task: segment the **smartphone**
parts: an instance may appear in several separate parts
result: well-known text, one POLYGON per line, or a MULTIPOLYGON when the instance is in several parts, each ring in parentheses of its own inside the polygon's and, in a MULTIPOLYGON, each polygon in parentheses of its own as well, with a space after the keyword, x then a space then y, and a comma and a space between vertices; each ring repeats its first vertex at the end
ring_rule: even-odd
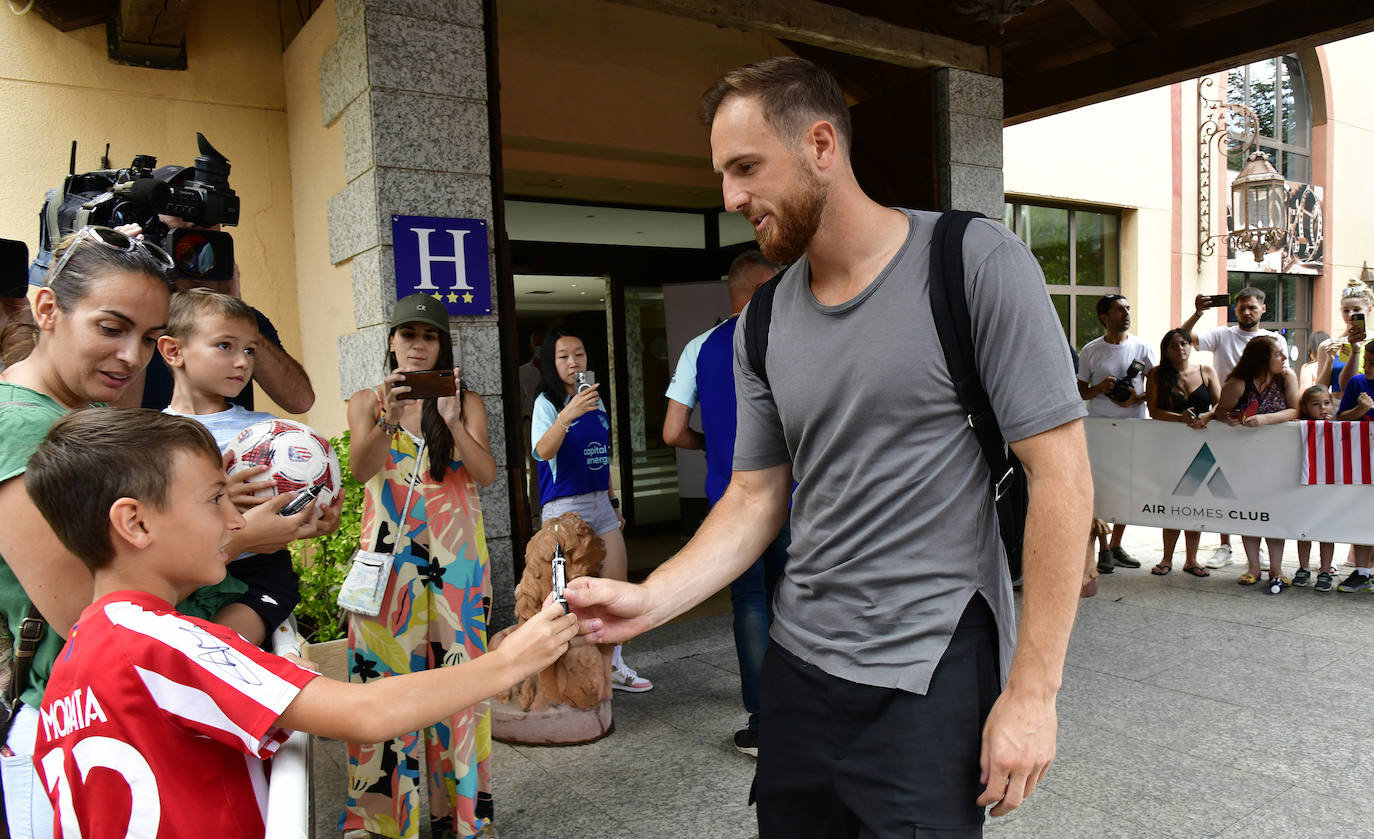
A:
POLYGON ((301 491, 277 513, 281 516, 289 516, 297 514, 302 510, 324 490, 324 485, 318 484, 301 491))
POLYGON ((592 371, 579 371, 574 374, 576 393, 580 393, 596 384, 595 373, 592 371))
POLYGON ((1230 294, 1215 294, 1209 296, 1210 306, 1213 307, 1227 307, 1230 303, 1230 294))
POLYGON ((398 399, 407 400, 446 397, 453 397, 457 391, 457 383, 452 369, 436 369, 438 370, 414 371, 403 374, 403 380, 397 384, 408 386, 410 391, 398 395, 398 399))
POLYGON ((1366 327, 1366 317, 1365 313, 1356 312, 1351 314, 1350 319, 1350 326, 1352 331, 1365 331, 1366 327))

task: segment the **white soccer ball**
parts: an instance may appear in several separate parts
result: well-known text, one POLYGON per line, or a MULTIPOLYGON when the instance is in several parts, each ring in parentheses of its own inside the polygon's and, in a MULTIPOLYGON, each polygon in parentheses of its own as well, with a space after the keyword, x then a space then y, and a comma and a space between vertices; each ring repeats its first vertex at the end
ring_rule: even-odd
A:
POLYGON ((283 492, 296 492, 320 486, 316 507, 320 511, 338 495, 342 485, 338 459, 325 437, 307 426, 290 420, 272 419, 256 423, 242 430, 227 447, 228 461, 227 472, 231 475, 239 471, 256 466, 268 466, 268 472, 254 479, 258 481, 271 480, 275 487, 258 492, 260 496, 271 497, 283 492))

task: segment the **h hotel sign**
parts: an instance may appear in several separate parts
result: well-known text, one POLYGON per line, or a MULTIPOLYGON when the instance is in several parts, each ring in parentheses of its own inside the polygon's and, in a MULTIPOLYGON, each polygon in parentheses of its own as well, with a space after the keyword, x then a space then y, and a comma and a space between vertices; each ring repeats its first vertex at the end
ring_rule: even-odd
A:
POLYGON ((443 302, 450 315, 488 315, 492 313, 490 272, 488 254, 487 222, 482 219, 459 219, 392 215, 393 251, 398 299, 417 292, 426 293, 443 302))

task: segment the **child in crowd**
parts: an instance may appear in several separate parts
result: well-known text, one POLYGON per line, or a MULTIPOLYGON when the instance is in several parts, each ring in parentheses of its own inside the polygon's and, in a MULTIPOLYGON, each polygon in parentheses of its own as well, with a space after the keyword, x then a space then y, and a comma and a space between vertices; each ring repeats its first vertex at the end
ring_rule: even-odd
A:
POLYGON ((66 837, 264 836, 263 764, 293 728, 340 740, 380 742, 460 711, 546 667, 564 652, 576 633, 577 621, 550 598, 543 611, 519 627, 496 651, 457 665, 360 684, 334 681, 264 652, 224 627, 177 613, 171 604, 224 577, 229 539, 244 526, 244 518, 229 501, 219 453, 212 436, 197 422, 148 410, 92 408, 71 413, 56 422, 27 466, 25 489, 66 548, 92 569, 95 601, 83 611, 54 668, 43 699, 35 759, 66 837))
MULTIPOLYGON (((1329 388, 1324 385, 1314 385, 1309 387, 1302 393, 1299 409, 1299 420, 1332 420, 1332 396, 1329 388)), ((1321 542, 1319 546, 1320 566, 1314 590, 1318 592, 1331 592, 1334 587, 1334 570, 1333 561, 1335 544, 1330 542, 1321 542)), ((1299 568, 1292 579, 1293 586, 1298 587, 1306 586, 1311 578, 1309 564, 1311 541, 1299 540, 1297 544, 1299 568)))
MULTIPOLYGON (((1362 374, 1356 375, 1348 381, 1341 393, 1340 407, 1337 411, 1337 418, 1344 421, 1365 420, 1374 420, 1374 352, 1365 352, 1363 356, 1363 365, 1362 374)), ((1362 343, 1356 346, 1363 347, 1362 343)))
MULTIPOLYGON (((274 418, 270 413, 250 411, 229 401, 247 385, 254 371, 255 356, 262 341, 252 309, 236 298, 202 288, 176 293, 171 300, 166 331, 157 346, 173 376, 174 390, 166 413, 191 417, 208 428, 222 451, 245 427, 274 418)), ((300 599, 298 581, 285 545, 290 541, 326 533, 337 520, 337 504, 328 518, 311 504, 295 515, 263 517, 242 529, 233 545, 242 551, 233 560, 222 584, 198 591, 177 607, 181 612, 225 625, 253 643, 261 645, 274 628, 289 616, 300 599)), ((265 502, 253 492, 271 486, 270 482, 249 482, 266 471, 266 466, 240 472, 228 491, 235 506, 246 509, 265 502)), ((289 494, 272 500, 278 507, 289 502, 289 494)))

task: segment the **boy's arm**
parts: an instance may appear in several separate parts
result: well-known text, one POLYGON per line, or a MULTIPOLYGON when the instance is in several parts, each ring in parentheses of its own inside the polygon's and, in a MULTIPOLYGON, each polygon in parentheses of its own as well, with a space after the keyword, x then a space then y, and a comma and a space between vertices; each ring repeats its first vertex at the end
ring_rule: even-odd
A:
POLYGON ((521 625, 495 650, 459 665, 381 679, 361 685, 320 678, 309 681, 278 719, 278 726, 351 742, 376 743, 419 729, 471 706, 544 669, 564 654, 577 631, 577 616, 565 613, 550 597, 542 611, 521 625))

